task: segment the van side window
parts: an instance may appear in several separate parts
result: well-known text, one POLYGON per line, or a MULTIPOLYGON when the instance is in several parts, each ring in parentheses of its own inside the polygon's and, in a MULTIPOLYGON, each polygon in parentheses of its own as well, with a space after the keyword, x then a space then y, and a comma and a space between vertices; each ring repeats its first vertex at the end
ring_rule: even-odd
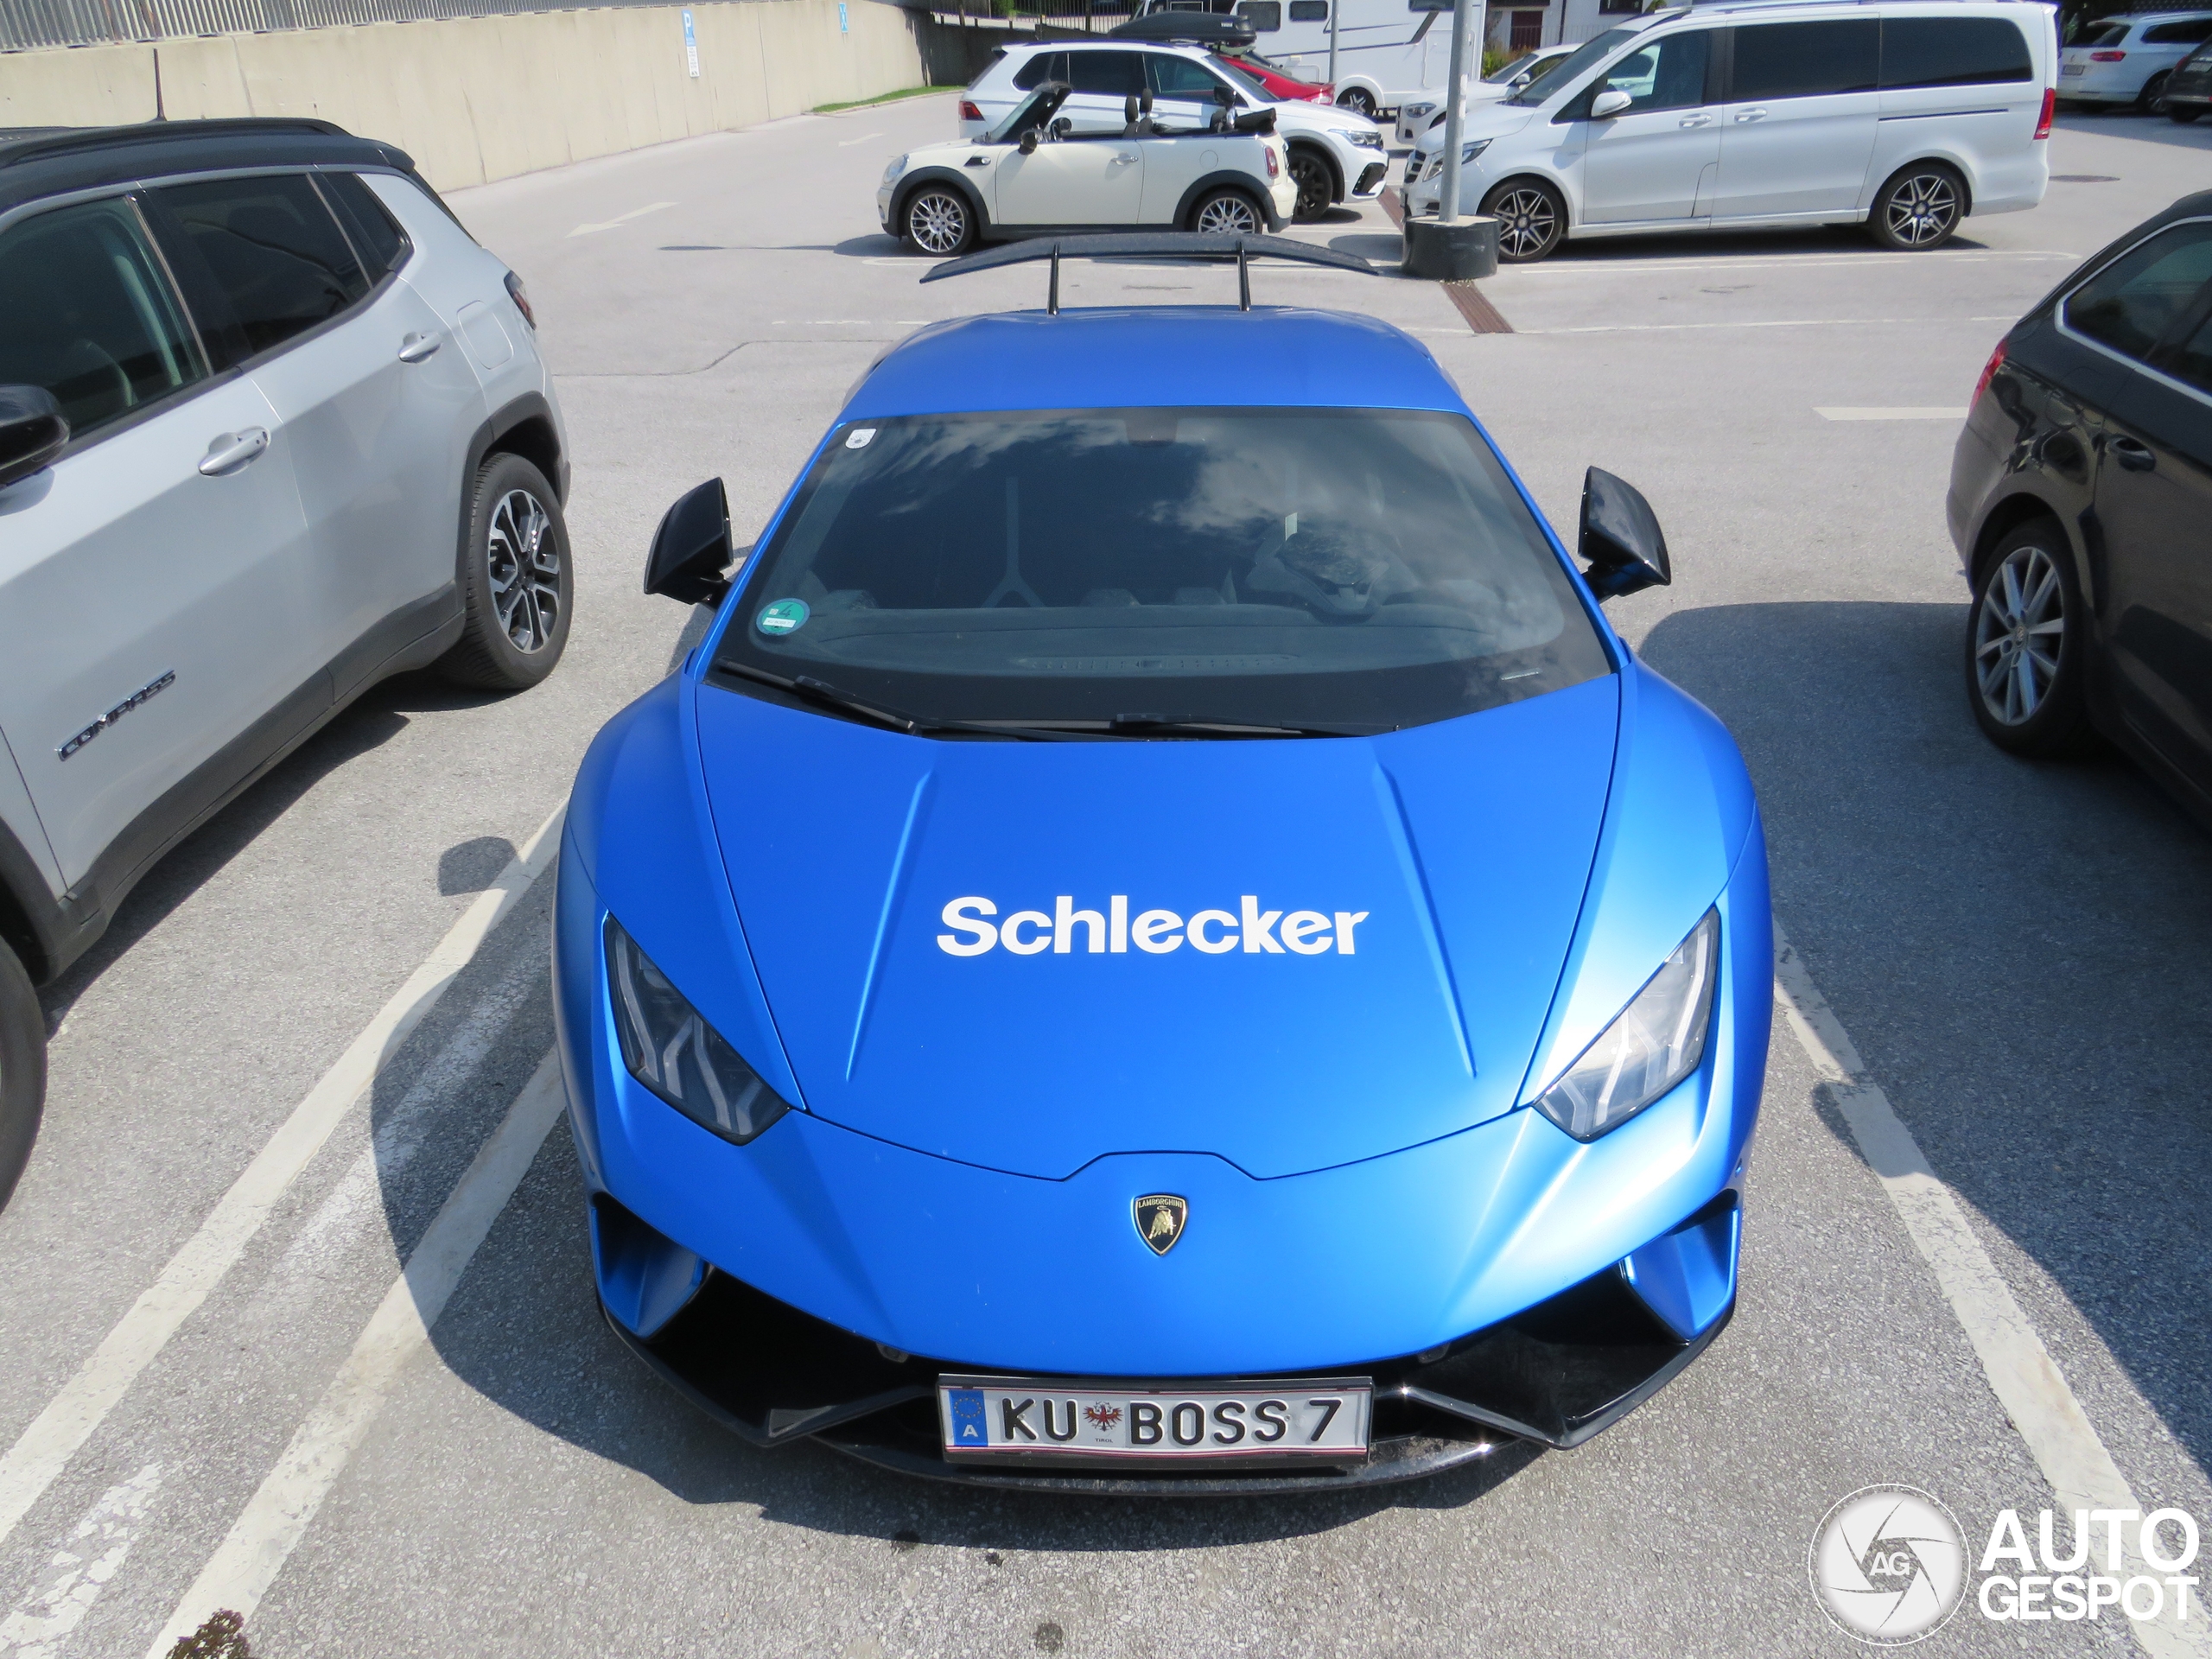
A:
POLYGON ((1612 66, 1592 91, 1618 90, 1628 92, 1632 101, 1624 114, 1700 106, 1707 101, 1705 93, 1712 30, 1700 29, 1665 36, 1612 66))
POLYGON ((1289 0, 1288 15, 1292 22, 1325 22, 1328 16, 1328 0, 1289 0))
POLYGON ((316 181, 336 213, 372 283, 402 264, 411 249, 407 238, 367 184, 359 175, 348 173, 317 174, 316 181))
POLYGON ((2200 221, 2169 227, 2113 262, 2064 300, 2062 315, 2068 327, 2138 361, 2148 359, 2164 334, 2181 319, 2212 277, 2212 222, 2200 221))
POLYGON ((2002 18, 1917 16, 1884 19, 1881 28, 1881 86, 1887 89, 2019 82, 2033 79, 2032 63, 2025 38, 2016 25, 2002 18))
POLYGON ((1732 103, 1871 92, 1877 86, 1880 24, 1869 18, 1738 27, 1734 32, 1732 103))
POLYGON ((1255 33, 1276 32, 1281 29, 1282 18, 1281 0, 1238 0, 1235 14, 1250 25, 1255 33))
POLYGON ((230 315, 219 320, 202 317, 218 370, 282 344, 343 311, 366 294, 371 283, 321 197, 303 174, 217 180, 166 188, 155 193, 230 315))
POLYGON ((193 330, 145 238, 130 202, 118 197, 47 212, 19 224, 0 238, 0 313, 9 322, 0 332, 0 384, 39 385, 54 394, 74 435, 88 433, 206 377, 207 373, 193 330))

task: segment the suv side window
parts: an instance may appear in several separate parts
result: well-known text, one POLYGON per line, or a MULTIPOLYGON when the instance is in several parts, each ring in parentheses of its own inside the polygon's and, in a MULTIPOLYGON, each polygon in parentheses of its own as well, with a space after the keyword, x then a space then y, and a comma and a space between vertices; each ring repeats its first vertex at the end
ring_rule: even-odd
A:
POLYGON ((2197 221, 2172 226, 2151 238, 2104 269, 2065 299, 2062 313, 2066 327, 2129 358, 2146 361, 2162 338, 2181 318, 2212 277, 2212 221, 2197 221))
POLYGON ((1742 26, 1734 29, 1732 103, 1871 92, 1877 87, 1880 25, 1876 18, 1742 26))
POLYGON ((1886 89, 2018 82, 2034 78, 2027 42, 2017 26, 2000 17, 1901 17, 1884 19, 1881 28, 1880 85, 1886 89))
POLYGON ((0 384, 38 385, 55 396, 74 435, 89 433, 205 378, 207 371, 195 335, 129 199, 115 198, 50 211, 18 224, 0 238, 0 384))
POLYGON ((371 284, 333 215, 305 174, 214 180, 164 188, 154 193, 230 314, 209 331, 209 346, 219 370, 274 348, 342 312, 366 294, 371 284))
POLYGON ((359 175, 348 173, 327 173, 315 175, 315 182, 331 205, 372 284, 403 264, 411 251, 411 244, 374 193, 359 175))
POLYGON ((1222 83, 1205 67, 1194 60, 1166 54, 1145 54, 1155 97, 1211 101, 1222 83))
POLYGON ((1019 91, 1030 92, 1048 80, 1066 82, 1068 79, 1067 54, 1064 52, 1048 52, 1033 54, 1014 73, 1013 84, 1019 91))
POLYGON ((1093 94, 1121 99, 1142 92, 1145 85, 1141 54, 1134 52, 1114 50, 1070 51, 1071 85, 1075 94, 1093 94))

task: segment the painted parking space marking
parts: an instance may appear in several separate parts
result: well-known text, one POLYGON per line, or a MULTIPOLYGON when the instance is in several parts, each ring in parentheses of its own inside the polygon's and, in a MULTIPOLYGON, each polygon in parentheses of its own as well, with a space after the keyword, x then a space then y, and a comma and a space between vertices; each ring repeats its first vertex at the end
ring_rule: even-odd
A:
POLYGON ((1962 421, 1969 411, 1965 407, 1929 406, 1859 407, 1815 406, 1815 412, 1831 422, 1958 421, 1962 421))
POLYGON ((1961 321, 1976 323, 2015 322, 2018 315, 2008 315, 1959 318, 1840 317, 1802 319, 1743 320, 1668 323, 1587 325, 1547 328, 1522 328, 1516 331, 1524 334, 1569 335, 1624 333, 1680 332, 1732 329, 1838 327, 1954 327, 1961 321))
MULTIPOLYGON (((2135 1496, 1968 1220, 1955 1194, 1936 1174, 1808 974, 1777 921, 1775 930, 1777 1004, 1846 1122, 1862 1158, 1877 1177, 1965 1332, 1992 1389, 2063 1508, 2142 1514, 2135 1496)), ((2129 1621, 2138 1645, 2151 1659, 2209 1659, 2212 1643, 2203 1616, 2188 1617, 2184 1607, 2164 1618, 2129 1621)), ((2130 1573, 2147 1571, 2138 1547, 2123 1551, 2130 1573)))
POLYGON ((70 1379, 0 1459, 0 1541, 7 1537, 175 1334, 241 1256, 276 1206, 378 1076, 550 863, 558 848, 563 809, 556 808, 489 887, 472 902, 431 953, 285 1119, 199 1227, 70 1379))
POLYGON ((528 1170, 567 1102, 557 1054, 549 1052, 455 1185, 328 1387, 148 1650, 148 1659, 165 1659, 173 1645, 222 1609, 251 1617, 397 1382, 408 1361, 420 1351, 486 1237, 528 1170))
POLYGON ((871 139, 880 138, 885 136, 880 131, 872 131, 852 140, 838 141, 837 147, 851 147, 871 139))
POLYGON ((659 201, 632 209, 606 221, 580 224, 567 233, 568 238, 572 238, 616 228, 639 218, 678 205, 672 201, 659 201))
POLYGON ((128 1480, 108 1489, 74 1527, 37 1578, 0 1623, 0 1654, 14 1653, 16 1659, 54 1659, 121 1567, 156 1498, 166 1473, 161 1465, 149 1465, 128 1480))

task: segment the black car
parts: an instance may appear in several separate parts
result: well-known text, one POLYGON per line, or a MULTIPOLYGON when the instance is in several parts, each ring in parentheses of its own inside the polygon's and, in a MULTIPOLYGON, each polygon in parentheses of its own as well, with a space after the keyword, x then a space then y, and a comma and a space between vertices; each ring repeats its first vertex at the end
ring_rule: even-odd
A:
POLYGON ((2193 122, 2212 106, 2212 41, 2196 49, 2172 71, 2163 91, 2162 104, 2171 120, 2183 124, 2193 122))
POLYGON ((1947 514, 1973 590, 1966 645, 1967 689, 1974 715, 1993 741, 2018 754, 2048 757, 2075 751, 2100 733, 2127 751, 2212 827, 2212 191, 2185 197, 2087 261, 2009 332, 1988 361, 1955 453, 1947 514))

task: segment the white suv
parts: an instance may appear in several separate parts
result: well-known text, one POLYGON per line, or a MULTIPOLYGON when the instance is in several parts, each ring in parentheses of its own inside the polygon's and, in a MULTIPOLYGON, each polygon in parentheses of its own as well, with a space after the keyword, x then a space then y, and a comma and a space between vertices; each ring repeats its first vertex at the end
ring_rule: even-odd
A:
MULTIPOLYGON (((2033 208, 2044 195, 2058 52, 2051 7, 2029 0, 1897 0, 1865 5, 1770 3, 1676 8, 1637 18, 1599 35, 1524 93, 1471 111, 1464 130, 1460 210, 1497 219, 1501 260, 1541 260, 1567 237, 1862 222, 1884 245, 1898 250, 1933 249, 1948 238, 1964 217, 2033 208)), ((1440 194, 1443 130, 1426 134, 1408 166, 1407 212, 1436 213, 1440 194)))
POLYGON ((462 229, 400 152, 316 120, 235 120, 70 130, 0 142, 0 1204, 28 1158, 42 1097, 44 1028, 32 985, 57 976, 98 940, 124 897, 156 860, 381 677, 433 664, 462 684, 515 690, 542 679, 563 652, 573 582, 562 508, 568 474, 564 431, 521 283, 462 229))
POLYGON ((2198 46, 2212 38, 2212 10, 2149 13, 2112 17, 2085 26, 2079 37, 2063 49, 2057 94, 2068 103, 2154 109, 2172 71, 2198 46))
POLYGON ((1225 92, 1232 111, 1274 111, 1277 130, 1287 148, 1299 219, 1313 219, 1334 203, 1375 198, 1386 182, 1388 166, 1382 129, 1363 115, 1327 105, 1274 99, 1259 83, 1200 48, 1102 39, 1033 42, 1007 47, 966 91, 960 106, 960 136, 975 140, 1001 123, 1035 87, 1051 81, 1067 82, 1073 90, 1062 109, 1077 135, 1120 134, 1125 130, 1125 99, 1150 98, 1155 119, 1180 127, 1204 127, 1225 92))

